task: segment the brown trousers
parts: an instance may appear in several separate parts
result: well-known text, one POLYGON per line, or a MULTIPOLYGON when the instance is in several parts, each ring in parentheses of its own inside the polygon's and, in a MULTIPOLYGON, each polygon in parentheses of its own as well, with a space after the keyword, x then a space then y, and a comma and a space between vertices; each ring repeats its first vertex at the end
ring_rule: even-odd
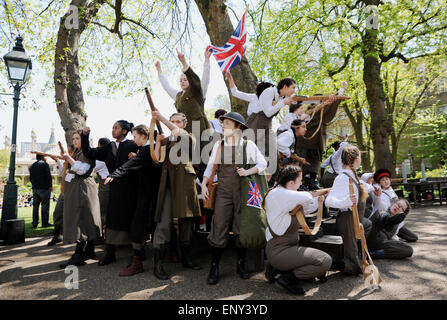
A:
POLYGON ((266 255, 270 264, 276 269, 283 271, 293 270, 297 278, 304 279, 309 279, 321 276, 329 270, 333 259, 326 253, 320 250, 313 248, 299 246, 299 239, 298 230, 299 226, 296 218, 292 215, 291 223, 284 235, 280 236, 273 233, 271 229, 269 229, 273 237, 266 245, 266 255))

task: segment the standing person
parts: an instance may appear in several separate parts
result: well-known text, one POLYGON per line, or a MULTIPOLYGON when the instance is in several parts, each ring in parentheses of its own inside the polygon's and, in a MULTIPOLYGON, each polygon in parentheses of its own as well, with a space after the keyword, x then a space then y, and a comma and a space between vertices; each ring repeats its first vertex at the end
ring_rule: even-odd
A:
POLYGON ((266 168, 267 164, 264 157, 253 141, 243 139, 241 130, 247 128, 243 116, 235 112, 231 112, 223 116, 223 140, 216 143, 213 148, 204 176, 202 183, 202 194, 204 199, 208 199, 209 194, 207 185, 211 175, 212 169, 217 156, 218 158, 217 175, 219 180, 216 191, 215 200, 215 207, 211 225, 211 231, 208 237, 208 241, 212 249, 212 257, 210 271, 208 276, 207 283, 212 285, 217 283, 219 279, 219 264, 223 250, 227 245, 229 237, 229 233, 231 229, 236 238, 237 254, 237 273, 244 279, 248 279, 250 275, 245 266, 246 249, 242 247, 238 239, 240 228, 241 194, 241 176, 247 176, 260 173, 266 168), (242 163, 243 156, 242 152, 246 153, 247 163, 254 163, 255 166, 247 170, 239 167, 242 163))
MULTIPOLYGON (((110 186, 108 209, 106 216, 105 247, 105 254, 102 259, 98 262, 99 266, 104 266, 116 261, 115 249, 117 245, 126 245, 130 243, 129 236, 129 232, 130 224, 132 220, 136 205, 136 194, 132 187, 137 184, 138 178, 135 173, 131 173, 127 177, 120 179, 110 186)), ((91 159, 104 161, 109 172, 113 172, 122 165, 129 159, 129 155, 136 152, 138 147, 133 140, 127 140, 126 136, 133 129, 133 124, 125 120, 120 120, 114 123, 112 130, 112 135, 115 140, 104 146, 97 148, 91 148, 89 145, 89 138, 90 128, 84 128, 82 134, 82 150, 85 156, 91 159)))
POLYGON ((365 202, 369 192, 380 193, 379 189, 365 183, 359 179, 356 172, 360 167, 361 161, 359 148, 352 146, 348 146, 344 148, 341 158, 343 165, 343 169, 334 180, 334 183, 325 201, 326 206, 331 208, 338 209, 336 224, 338 231, 343 239, 344 255, 343 261, 337 262, 335 267, 347 275, 354 275, 361 274, 362 270, 358 255, 358 251, 357 240, 354 233, 354 224, 352 214, 352 206, 357 205, 359 218, 359 222, 363 224, 366 236, 371 228, 371 222, 364 217, 365 202), (350 177, 353 181, 355 194, 351 195, 349 191, 349 181, 350 177))
MULTIPOLYGON (((209 76, 203 76, 202 79, 208 79, 208 80, 202 82, 186 61, 184 55, 177 50, 178 58, 182 65, 182 74, 180 78, 180 83, 181 91, 178 90, 171 87, 162 73, 161 66, 158 60, 155 65, 162 86, 168 94, 175 102, 175 106, 178 112, 186 115, 187 120, 186 131, 193 134, 196 142, 195 152, 200 155, 199 149, 201 151, 206 143, 201 141, 202 132, 210 128, 210 124, 206 116, 204 109, 204 104, 207 88, 209 83, 209 76), (198 122, 199 126, 199 132, 192 132, 194 122, 198 122)), ((200 162, 195 168, 200 179, 206 166, 204 163, 200 162)), ((209 60, 212 53, 205 49, 205 61, 209 60)), ((210 70, 208 69, 204 68, 204 70, 210 70)))
POLYGON ((166 154, 169 155, 163 163, 159 187, 155 217, 157 224, 154 235, 154 275, 162 281, 170 278, 164 269, 163 263, 171 240, 172 220, 177 218, 179 231, 178 238, 180 244, 182 267, 198 270, 203 269, 191 260, 191 249, 193 233, 194 219, 201 216, 200 207, 196 185, 196 173, 192 165, 192 152, 195 142, 194 136, 186 131, 187 121, 186 115, 182 113, 173 113, 169 120, 156 111, 152 111, 152 118, 160 121, 171 130, 171 135, 166 139, 162 134, 157 137, 155 153, 157 158, 160 159, 160 149, 162 144, 166 144, 166 154))
POLYGON ((330 155, 320 166, 322 169, 327 168, 323 175, 321 180, 323 188, 331 188, 333 184, 335 178, 338 174, 343 169, 343 165, 341 159, 341 155, 345 147, 349 145, 348 141, 347 143, 348 138, 348 137, 341 143, 337 141, 330 145, 334 148, 335 152, 330 155))
POLYGON ((223 120, 220 118, 223 116, 227 113, 227 111, 223 109, 218 109, 215 113, 215 119, 211 120, 210 123, 211 126, 217 133, 222 134, 222 124, 223 120))
POLYGON ((122 270, 119 274, 121 276, 130 276, 138 273, 143 272, 144 246, 149 234, 153 234, 155 228, 154 215, 160 179, 160 168, 153 163, 150 152, 149 129, 146 125, 138 125, 132 129, 134 140, 139 149, 134 157, 118 168, 106 178, 105 183, 106 187, 110 181, 112 184, 133 172, 138 173, 138 184, 133 186, 137 194, 137 202, 136 209, 131 222, 129 234, 133 249, 132 260, 131 264, 122 270))
POLYGON ((50 200, 52 188, 52 179, 50 169, 45 157, 36 153, 36 161, 29 168, 30 177, 30 181, 32 185, 33 195, 33 216, 32 227, 37 228, 39 221, 39 209, 40 203, 42 206, 41 210, 42 222, 42 228, 53 226, 49 222, 49 212, 50 200))
POLYGON ((248 101, 253 111, 248 117, 247 122, 247 127, 254 130, 255 138, 255 143, 269 160, 269 165, 267 171, 269 180, 271 176, 276 170, 277 160, 277 153, 276 138, 271 128, 273 119, 285 105, 291 104, 292 100, 291 96, 294 94, 296 87, 296 81, 291 78, 284 78, 280 80, 276 86, 272 84, 263 82, 258 85, 256 90, 256 94, 248 94, 238 91, 230 72, 228 71, 226 74, 230 87, 233 96, 243 100, 248 101), (265 134, 258 135, 258 129, 259 131, 265 134), (273 144, 270 146, 270 141, 273 144))
POLYGON ((404 221, 410 210, 410 203, 405 199, 393 198, 392 203, 386 211, 376 210, 369 219, 372 221, 372 227, 366 239, 370 254, 373 259, 403 259, 412 256, 413 250, 411 246, 404 242, 393 239, 393 235, 397 233, 398 225, 404 221))
MULTIPOLYGON (((397 195, 394 191, 391 185, 391 171, 385 168, 377 170, 374 174, 374 181, 379 184, 382 190, 381 194, 374 202, 372 214, 376 211, 387 211, 390 207, 392 203, 398 199, 397 195)), ((404 226, 403 220, 398 226, 395 233, 391 236, 395 240, 399 240, 400 237, 408 242, 414 242, 418 240, 418 236, 413 232, 404 226)))
MULTIPOLYGON (((59 159, 57 157, 51 158, 56 161, 59 169, 59 174, 62 178, 60 190, 60 194, 57 200, 56 206, 54 210, 53 215, 54 231, 52 240, 46 246, 52 246, 57 243, 62 242, 63 220, 64 195, 65 189, 65 178, 67 174, 68 167, 68 163, 66 160, 61 168, 59 159)), ((69 145, 67 149, 69 155, 71 156, 73 155, 74 145, 69 145)))
MULTIPOLYGON (((340 101, 336 99, 336 95, 331 95, 329 100, 325 101, 326 106, 320 110, 315 112, 311 118, 307 123, 307 131, 305 136, 297 138, 295 145, 295 152, 301 157, 305 158, 310 164, 310 166, 303 166, 304 186, 311 190, 319 189, 317 177, 319 171, 323 153, 326 149, 327 132, 327 125, 333 120, 336 115, 340 101)), ((342 88, 338 91, 338 95, 342 95, 344 93, 347 83, 343 82, 342 88)))
POLYGON ((321 250, 299 246, 299 224, 297 218, 290 215, 297 205, 304 207, 311 205, 315 198, 308 192, 297 191, 301 185, 302 177, 302 171, 300 167, 293 165, 287 165, 280 173, 278 179, 278 184, 267 193, 265 197, 264 204, 267 216, 268 226, 266 230, 266 255, 269 263, 266 269, 267 280, 275 283, 275 273, 280 273, 281 275, 276 282, 292 294, 304 294, 304 290, 299 285, 299 279, 311 279, 317 277, 325 282, 325 275, 331 266, 332 260, 331 256, 321 250))
MULTIPOLYGON (((94 173, 96 173, 98 177, 99 186, 98 191, 98 195, 100 203, 101 215, 101 219, 103 230, 105 230, 105 220, 107 212, 108 205, 109 199, 109 192, 110 194, 109 186, 105 184, 105 179, 109 176, 109 172, 106 164, 104 161, 96 160, 96 164, 95 166, 94 173)), ((105 137, 98 139, 97 147, 99 148, 104 147, 110 143, 109 139, 105 137)))
POLYGON ((102 234, 100 210, 97 187, 92 175, 95 164, 95 160, 87 158, 83 153, 81 146, 81 131, 73 133, 73 143, 74 147, 73 156, 71 156, 66 152, 63 157, 68 163, 68 172, 65 178, 64 207, 63 210, 63 237, 64 243, 72 243, 76 242, 76 248, 75 252, 69 260, 61 264, 60 267, 64 268, 70 265, 80 266, 85 264, 85 260, 96 258, 94 250, 95 240, 102 234))

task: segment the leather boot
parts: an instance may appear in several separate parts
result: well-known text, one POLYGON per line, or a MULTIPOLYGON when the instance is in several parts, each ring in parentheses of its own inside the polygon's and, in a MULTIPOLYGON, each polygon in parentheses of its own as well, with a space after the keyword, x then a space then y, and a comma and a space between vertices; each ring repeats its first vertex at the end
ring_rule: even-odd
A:
POLYGON ((92 259, 96 259, 96 255, 94 251, 95 243, 95 241, 93 240, 89 241, 87 241, 87 244, 84 251, 84 256, 85 260, 92 259))
POLYGON ((237 251, 237 274, 239 274, 242 279, 249 279, 251 275, 248 271, 245 266, 246 250, 245 248, 238 248, 237 251))
POLYGON ((132 259, 132 263, 127 267, 120 272, 119 275, 120 276, 131 276, 135 274, 143 272, 143 267, 142 260, 140 256, 134 255, 132 259))
POLYGON ((277 270, 272 266, 268 263, 267 263, 265 272, 265 276, 267 280, 271 283, 274 283, 276 279, 275 278, 276 275, 279 274, 279 271, 277 270))
POLYGON ((217 284, 219 280, 219 264, 222 253, 223 250, 221 248, 213 247, 212 248, 212 258, 211 265, 207 281, 208 284, 213 285, 217 284))
POLYGON ((164 269, 164 265, 163 264, 167 249, 165 245, 161 245, 160 248, 154 248, 154 274, 158 279, 163 280, 168 280, 169 276, 168 275, 164 269))
POLYGON ((98 265, 100 266, 104 266, 114 262, 116 262, 115 249, 115 245, 107 244, 106 243, 105 249, 105 253, 101 260, 99 260, 98 265))
POLYGON ((61 229, 61 227, 56 225, 55 225, 53 238, 52 239, 50 242, 48 242, 47 246, 52 246, 56 244, 57 243, 62 242, 61 229))
POLYGON ((381 250, 371 251, 370 250, 370 255, 372 259, 384 259, 385 257, 385 253, 383 249, 379 249, 381 250))
POLYGON ((85 241, 81 241, 83 242, 77 242, 75 252, 70 259, 65 262, 64 262, 59 265, 61 269, 65 269, 68 265, 80 266, 85 265, 84 253, 85 241))
POLYGON ((181 257, 182 265, 183 267, 195 270, 201 270, 202 268, 201 266, 195 263, 191 260, 191 246, 182 246, 180 247, 181 251, 181 257))
POLYGON ((281 276, 276 280, 277 285, 278 284, 282 287, 288 292, 295 295, 304 295, 305 293, 304 289, 299 286, 299 283, 292 271, 284 271, 286 272, 281 272, 281 276))

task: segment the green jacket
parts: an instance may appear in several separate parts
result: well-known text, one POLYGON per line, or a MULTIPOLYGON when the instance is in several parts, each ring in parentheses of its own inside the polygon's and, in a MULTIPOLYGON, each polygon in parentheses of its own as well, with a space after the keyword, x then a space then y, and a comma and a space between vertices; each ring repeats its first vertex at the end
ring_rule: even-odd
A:
MULTIPOLYGON (((210 125, 204 111, 204 100, 203 92, 201 86, 200 78, 195 74, 193 70, 189 67, 185 74, 189 82, 189 88, 184 92, 179 92, 176 98, 175 105, 178 111, 183 113, 186 115, 188 123, 185 129, 187 132, 192 133, 192 121, 200 121, 200 134, 206 129, 210 129, 210 125)), ((195 136, 196 140, 199 138, 195 136)))

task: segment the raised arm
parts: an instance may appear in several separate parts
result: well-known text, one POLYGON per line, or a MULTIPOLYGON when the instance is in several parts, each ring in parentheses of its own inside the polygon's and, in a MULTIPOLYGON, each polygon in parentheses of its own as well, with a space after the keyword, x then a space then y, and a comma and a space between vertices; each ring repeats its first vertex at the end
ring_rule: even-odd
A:
POLYGON ((155 65, 155 66, 157 70, 159 79, 161 84, 163 88, 172 99, 175 100, 177 95, 180 91, 171 87, 171 86, 165 76, 163 75, 160 62, 158 60, 155 65))
POLYGON ((99 147, 97 148, 91 148, 89 142, 89 137, 90 129, 89 127, 85 127, 82 132, 81 135, 81 145, 82 151, 85 156, 90 159, 97 160, 105 161, 105 160, 107 156, 107 151, 108 145, 99 147))
POLYGON ((206 95, 210 80, 210 57, 212 53, 210 51, 206 50, 205 51, 204 55, 205 57, 203 68, 203 72, 201 81, 201 85, 204 98, 206 97, 206 95))

